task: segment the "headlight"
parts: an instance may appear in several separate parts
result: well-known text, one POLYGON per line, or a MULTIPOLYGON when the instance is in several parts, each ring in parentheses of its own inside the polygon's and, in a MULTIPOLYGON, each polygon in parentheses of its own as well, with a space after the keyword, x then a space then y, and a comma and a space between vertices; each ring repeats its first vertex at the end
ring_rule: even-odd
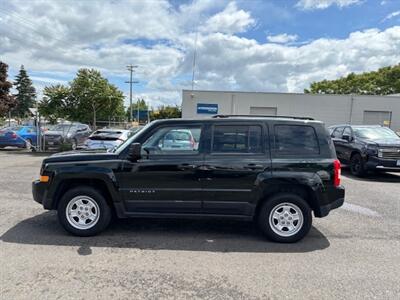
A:
POLYGON ((373 155, 377 155, 378 153, 378 146, 375 144, 367 144, 366 148, 368 153, 368 154, 373 155))

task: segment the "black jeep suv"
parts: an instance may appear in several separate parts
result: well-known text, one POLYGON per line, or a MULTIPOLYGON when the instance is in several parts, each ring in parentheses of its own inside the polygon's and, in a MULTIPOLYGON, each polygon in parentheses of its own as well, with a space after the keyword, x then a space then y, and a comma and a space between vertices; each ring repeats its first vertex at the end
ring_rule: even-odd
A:
POLYGON ((46 208, 57 210, 60 223, 70 233, 81 236, 95 235, 105 229, 110 222, 113 213, 120 217, 214 217, 256 221, 268 238, 280 242, 295 242, 304 237, 311 228, 313 211, 315 217, 324 217, 333 209, 340 207, 344 201, 344 189, 340 184, 340 163, 337 159, 332 141, 323 123, 308 118, 231 116, 222 115, 204 120, 193 120, 175 119, 154 121, 111 152, 105 153, 78 152, 60 153, 44 159, 40 173, 40 180, 33 182, 33 197, 46 208))
POLYGON ((342 162, 350 165, 350 170, 353 175, 361 177, 365 175, 370 170, 383 171, 400 172, 400 138, 397 134, 387 127, 367 125, 337 125, 329 127, 330 132, 335 146, 338 159, 342 162))

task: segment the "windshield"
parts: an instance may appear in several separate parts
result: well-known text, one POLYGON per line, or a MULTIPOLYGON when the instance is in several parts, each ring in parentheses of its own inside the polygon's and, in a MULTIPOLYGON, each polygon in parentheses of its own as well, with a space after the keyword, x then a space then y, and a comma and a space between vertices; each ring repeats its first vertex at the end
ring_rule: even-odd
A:
POLYGON ((400 139, 392 130, 386 127, 364 127, 366 128, 358 127, 360 128, 355 127, 353 129, 355 136, 361 138, 374 140, 375 139, 400 139))
POLYGON ((109 151, 110 152, 116 153, 120 153, 122 151, 130 144, 143 129, 146 129, 151 126, 153 122, 151 122, 149 123, 135 132, 132 136, 122 143, 109 151))

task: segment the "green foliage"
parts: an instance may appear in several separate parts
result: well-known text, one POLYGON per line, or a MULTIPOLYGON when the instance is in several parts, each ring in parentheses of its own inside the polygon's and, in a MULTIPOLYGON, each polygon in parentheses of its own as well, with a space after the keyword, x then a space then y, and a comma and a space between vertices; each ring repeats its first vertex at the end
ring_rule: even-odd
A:
POLYGON ((44 96, 42 101, 38 104, 39 113, 44 116, 48 119, 53 123, 59 118, 69 118, 72 109, 69 105, 70 88, 60 84, 52 85, 44 88, 43 93, 44 96))
POLYGON ((151 112, 150 117, 151 120, 160 119, 180 118, 181 118, 182 114, 181 108, 178 106, 174 106, 165 105, 158 107, 158 109, 154 111, 151 112))
POLYGON ((16 106, 17 103, 15 97, 10 94, 10 90, 12 86, 11 82, 7 81, 8 74, 8 65, 0 61, 0 116, 5 116, 12 108, 16 106))
POLYGON ((17 101, 17 105, 14 111, 17 116, 22 117, 29 115, 29 108, 35 107, 36 93, 34 86, 33 88, 32 82, 27 73, 23 65, 22 65, 18 75, 16 77, 14 84, 16 88, 17 92, 16 97, 17 101))
POLYGON ((125 112, 123 104, 124 98, 123 94, 118 88, 111 84, 103 77, 99 71, 92 69, 80 69, 75 77, 68 87, 60 85, 46 87, 44 91, 45 98, 39 105, 41 113, 51 119, 61 118, 59 117, 67 118, 72 121, 77 121, 86 123, 90 123, 95 126, 97 120, 106 120, 123 117, 125 112))
POLYGON ((352 73, 345 77, 335 80, 325 80, 318 82, 313 82, 310 86, 310 88, 304 90, 305 93, 322 94, 349 94, 372 95, 385 95, 397 93, 400 93, 400 64, 394 66, 382 68, 377 71, 370 72, 359 74, 352 73))

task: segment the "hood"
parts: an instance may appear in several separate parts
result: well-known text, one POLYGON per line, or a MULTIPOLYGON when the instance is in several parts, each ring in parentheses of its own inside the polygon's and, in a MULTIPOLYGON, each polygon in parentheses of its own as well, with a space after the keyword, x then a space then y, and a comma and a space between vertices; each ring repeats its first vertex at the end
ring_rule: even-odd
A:
POLYGON ((373 144, 377 144, 377 146, 386 147, 399 147, 400 149, 400 138, 395 138, 391 139, 380 139, 368 140, 364 140, 365 142, 373 144))
POLYGON ((117 159, 118 155, 114 153, 109 153, 104 150, 100 151, 90 151, 84 150, 82 151, 70 151, 57 153, 52 155, 44 160, 43 163, 64 162, 72 162, 87 161, 110 160, 117 159))

